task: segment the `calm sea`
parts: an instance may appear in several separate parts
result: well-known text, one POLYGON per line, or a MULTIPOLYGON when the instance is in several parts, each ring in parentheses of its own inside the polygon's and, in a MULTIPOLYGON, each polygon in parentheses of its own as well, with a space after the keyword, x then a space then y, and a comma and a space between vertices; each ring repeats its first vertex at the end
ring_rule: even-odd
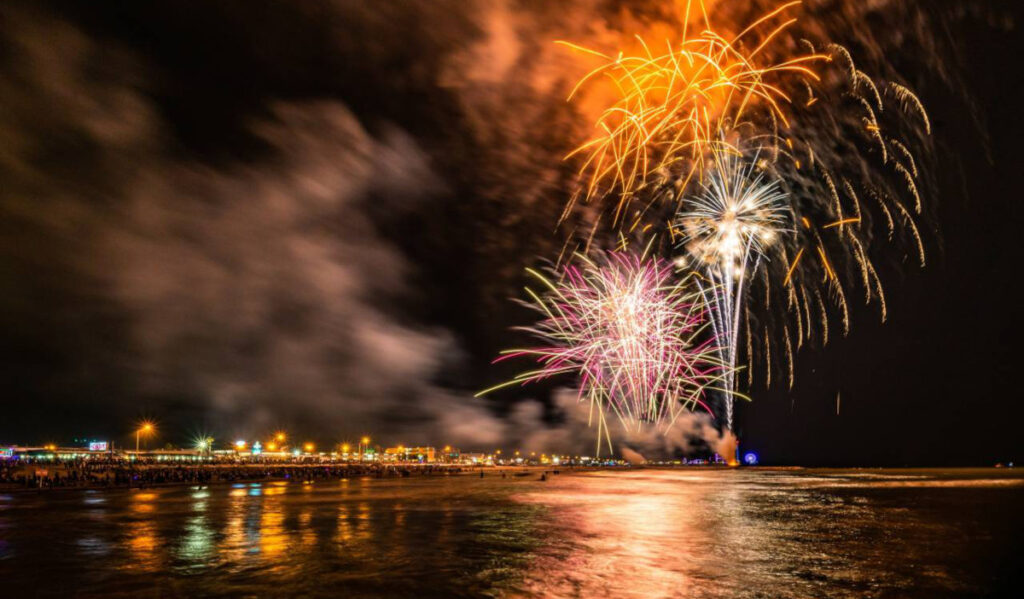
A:
POLYGON ((311 484, 271 482, 203 487, 0 494, 0 597, 503 597, 941 597, 1024 596, 1024 472, 1009 470, 722 470, 698 469, 567 472, 539 481, 537 472, 525 477, 417 476, 407 479, 352 479, 311 484))

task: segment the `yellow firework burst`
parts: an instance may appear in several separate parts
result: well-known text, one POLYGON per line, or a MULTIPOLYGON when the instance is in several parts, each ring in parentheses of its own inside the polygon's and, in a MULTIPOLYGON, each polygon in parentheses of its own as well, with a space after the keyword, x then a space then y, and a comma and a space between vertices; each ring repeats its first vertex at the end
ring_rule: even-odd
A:
POLYGON ((682 38, 675 43, 667 40, 656 49, 638 36, 640 52, 633 56, 622 53, 612 56, 566 42, 558 42, 603 60, 577 83, 568 97, 572 99, 585 87, 601 79, 610 82, 613 100, 595 122, 596 135, 572 151, 568 157, 580 157, 582 185, 567 205, 565 216, 579 197, 588 200, 614 193, 619 194, 612 222, 622 224, 624 210, 634 193, 656 181, 676 180, 683 187, 692 177, 700 175, 712 151, 731 144, 722 132, 735 129, 755 111, 784 126, 789 123, 785 107, 791 99, 772 76, 788 74, 801 78, 818 79, 810 66, 815 61, 828 59, 828 55, 812 53, 800 54, 781 62, 772 62, 762 54, 766 46, 797 20, 785 17, 787 10, 801 3, 797 1, 783 3, 729 38, 715 31, 705 15, 703 31, 690 37, 684 27, 682 38))

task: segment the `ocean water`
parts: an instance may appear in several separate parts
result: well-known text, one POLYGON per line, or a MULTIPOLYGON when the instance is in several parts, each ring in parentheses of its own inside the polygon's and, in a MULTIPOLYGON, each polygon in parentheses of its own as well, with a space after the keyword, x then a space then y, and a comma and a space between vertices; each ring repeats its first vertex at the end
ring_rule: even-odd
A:
POLYGON ((567 472, 538 481, 539 473, 503 479, 496 474, 323 481, 312 484, 273 482, 151 489, 0 494, 0 597, 662 597, 1024 597, 1024 472, 1010 470, 797 470, 692 468, 669 470, 567 472))

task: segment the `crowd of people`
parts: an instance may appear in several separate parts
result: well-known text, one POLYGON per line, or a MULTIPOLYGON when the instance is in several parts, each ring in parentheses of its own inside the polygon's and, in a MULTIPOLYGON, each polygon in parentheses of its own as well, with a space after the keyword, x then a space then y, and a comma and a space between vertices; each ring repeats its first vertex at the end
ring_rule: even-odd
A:
POLYGON ((271 462, 235 463, 172 464, 147 461, 130 461, 113 458, 91 458, 86 459, 37 461, 30 459, 0 460, 0 489, 102 488, 107 487, 143 487, 173 484, 200 484, 268 480, 284 480, 307 481, 367 476, 384 477, 459 473, 463 470, 461 466, 430 464, 421 465, 366 463, 277 463, 271 462))

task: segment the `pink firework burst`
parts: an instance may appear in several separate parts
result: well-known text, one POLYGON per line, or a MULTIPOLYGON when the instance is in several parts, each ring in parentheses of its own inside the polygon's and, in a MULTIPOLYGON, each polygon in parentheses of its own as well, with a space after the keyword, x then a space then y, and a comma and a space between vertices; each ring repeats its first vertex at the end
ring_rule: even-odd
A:
POLYGON ((544 287, 539 293, 527 287, 530 300, 524 303, 543 316, 536 325, 518 328, 543 342, 536 347, 508 350, 496 361, 525 356, 534 359, 538 367, 522 373, 507 382, 479 394, 512 385, 535 382, 570 373, 578 377, 579 400, 590 404, 591 423, 597 420, 598 438, 609 437, 606 414, 615 414, 627 432, 638 431, 648 424, 666 432, 684 411, 702 408, 711 411, 704 401, 705 392, 723 378, 726 368, 718 357, 719 348, 701 294, 690 285, 690 276, 679 277, 670 261, 621 252, 607 252, 597 261, 577 254, 579 264, 541 272, 528 270, 544 287))

